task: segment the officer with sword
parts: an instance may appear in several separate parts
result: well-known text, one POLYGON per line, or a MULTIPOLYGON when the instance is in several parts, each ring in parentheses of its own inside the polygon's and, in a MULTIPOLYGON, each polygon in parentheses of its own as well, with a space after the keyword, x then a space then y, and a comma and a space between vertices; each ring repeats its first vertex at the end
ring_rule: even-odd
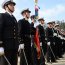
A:
POLYGON ((5 13, 0 13, 0 47, 1 45, 4 49, 5 56, 4 57, 6 60, 4 65, 17 65, 17 59, 18 45, 18 26, 17 21, 15 17, 13 15, 14 9, 15 11, 14 7, 16 4, 17 3, 13 2, 13 0, 5 0, 2 5, 2 6, 5 11, 5 13), (7 62, 6 63, 6 61, 7 61, 7 62))

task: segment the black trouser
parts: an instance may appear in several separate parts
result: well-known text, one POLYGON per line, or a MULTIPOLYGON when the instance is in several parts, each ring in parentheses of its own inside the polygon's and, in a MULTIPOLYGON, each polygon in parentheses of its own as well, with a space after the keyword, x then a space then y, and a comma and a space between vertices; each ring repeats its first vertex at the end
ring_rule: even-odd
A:
POLYGON ((61 58, 62 56, 62 41, 59 37, 58 39, 58 57, 61 58))
POLYGON ((50 46, 47 46, 47 62, 50 62, 51 58, 51 53, 50 46))
POLYGON ((20 65, 28 65, 26 64, 31 65, 31 57, 29 56, 31 56, 29 52, 27 50, 21 49, 20 54, 20 65), (27 52, 26 53, 26 51, 27 51, 27 52))
POLYGON ((0 56, 0 65, 4 65, 4 56, 0 56))
POLYGON ((65 40, 63 40, 63 53, 65 53, 65 40))
POLYGON ((55 46, 54 47, 53 41, 50 41, 50 45, 48 46, 47 47, 47 60, 49 63, 51 59, 51 62, 55 62, 56 61, 55 58, 55 54, 54 50, 55 46))
POLYGON ((32 58, 31 45, 31 38, 27 37, 24 37, 24 43, 23 41, 24 45, 24 49, 25 53, 27 59, 28 65, 32 65, 32 58))
MULTIPOLYGON (((8 60, 9 61, 11 65, 17 65, 17 50, 11 49, 13 50, 5 50, 5 55, 8 60)), ((6 62, 8 61, 5 61, 5 65, 10 65, 6 62)))
POLYGON ((32 61, 32 59, 31 48, 30 46, 25 46, 25 50, 24 48, 25 54, 27 59, 28 65, 31 65, 32 61))
MULTIPOLYGON (((18 39, 16 38, 17 39, 12 38, 8 38, 3 40, 4 44, 3 42, 4 46, 3 44, 4 47, 5 55, 8 60, 11 64, 12 65, 17 65, 17 59, 18 55, 17 57, 18 51, 18 39)), ((8 64, 5 60, 5 65, 9 65, 8 64)))
POLYGON ((32 49, 32 57, 33 65, 37 65, 37 59, 38 61, 37 56, 37 52, 35 46, 33 44, 32 49))
POLYGON ((55 50, 54 52, 55 48, 54 42, 51 42, 51 49, 50 47, 51 53, 51 62, 55 62, 56 61, 55 58, 55 50))
POLYGON ((41 37, 41 41, 39 42, 42 42, 42 46, 44 54, 45 55, 46 55, 47 47, 47 43, 46 45, 45 38, 43 37, 41 37))
POLYGON ((26 62, 27 60, 25 54, 24 49, 20 49, 20 65, 27 65, 26 62))
POLYGON ((42 42, 42 46, 44 54, 45 57, 47 50, 47 46, 45 42, 42 42))

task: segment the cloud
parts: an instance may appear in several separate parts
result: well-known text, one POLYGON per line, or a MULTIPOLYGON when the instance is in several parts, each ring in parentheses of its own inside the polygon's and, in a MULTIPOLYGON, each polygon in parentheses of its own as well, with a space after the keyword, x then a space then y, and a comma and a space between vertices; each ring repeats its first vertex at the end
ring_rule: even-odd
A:
POLYGON ((39 12, 39 16, 55 16, 64 12, 65 10, 65 6, 61 5, 58 5, 53 8, 49 9, 48 9, 44 11, 40 10, 39 12))

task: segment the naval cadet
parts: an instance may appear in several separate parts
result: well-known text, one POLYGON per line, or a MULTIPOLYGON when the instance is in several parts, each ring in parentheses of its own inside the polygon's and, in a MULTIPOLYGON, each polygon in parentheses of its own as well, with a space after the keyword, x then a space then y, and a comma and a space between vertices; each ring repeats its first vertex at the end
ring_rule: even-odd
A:
MULTIPOLYGON (((31 26, 28 20, 29 20, 31 11, 28 9, 24 9, 21 13, 24 18, 19 20, 18 23, 19 30, 19 34, 21 38, 21 45, 23 42, 24 46, 24 50, 26 58, 26 64, 31 65, 32 65, 32 61, 31 54, 32 56, 31 51, 31 35, 30 37, 31 33, 31 26)), ((22 65, 22 64, 25 65, 25 63, 21 57, 21 61, 19 61, 23 63, 19 64, 22 65), (24 62, 22 62, 22 61, 23 61, 24 62)))
POLYGON ((48 27, 46 29, 47 43, 48 47, 47 45, 47 54, 48 52, 47 57, 47 61, 49 62, 52 61, 50 62, 55 62, 55 56, 53 48, 54 50, 54 45, 53 41, 54 43, 53 35, 53 31, 52 22, 48 22, 47 25, 48 23, 48 27))
MULTIPOLYGON (((0 42, 2 45, 4 49, 4 52, 6 57, 10 63, 12 65, 17 65, 17 58, 18 44, 18 26, 17 21, 15 17, 13 15, 14 9, 15 11, 14 6, 17 4, 11 0, 6 0, 5 2, 4 0, 3 6, 2 4, 4 11, 5 9, 5 13, 1 13, 0 16, 0 42)), ((9 65, 8 64, 5 60, 5 65, 9 65)))
POLYGON ((45 35, 44 22, 45 20, 43 18, 39 18, 38 20, 39 22, 38 29, 39 33, 39 37, 40 41, 41 51, 43 51, 41 54, 41 60, 42 58, 41 63, 44 65, 45 65, 45 57, 44 59, 46 52, 46 44, 45 39, 45 35))

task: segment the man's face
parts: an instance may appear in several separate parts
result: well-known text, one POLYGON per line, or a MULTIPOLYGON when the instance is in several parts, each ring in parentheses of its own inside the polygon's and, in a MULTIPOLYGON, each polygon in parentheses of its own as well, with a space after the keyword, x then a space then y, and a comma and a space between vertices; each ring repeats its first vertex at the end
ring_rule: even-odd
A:
POLYGON ((29 19, 30 17, 30 13, 28 12, 27 11, 25 15, 27 16, 25 17, 29 19))
POLYGON ((51 28, 52 28, 52 24, 48 24, 48 27, 51 28))
POLYGON ((31 19, 33 23, 36 22, 35 18, 33 18, 31 19))
POLYGON ((41 24, 44 24, 44 22, 45 21, 41 20, 41 24))
POLYGON ((14 11, 14 4, 9 4, 8 7, 13 13, 14 11))

